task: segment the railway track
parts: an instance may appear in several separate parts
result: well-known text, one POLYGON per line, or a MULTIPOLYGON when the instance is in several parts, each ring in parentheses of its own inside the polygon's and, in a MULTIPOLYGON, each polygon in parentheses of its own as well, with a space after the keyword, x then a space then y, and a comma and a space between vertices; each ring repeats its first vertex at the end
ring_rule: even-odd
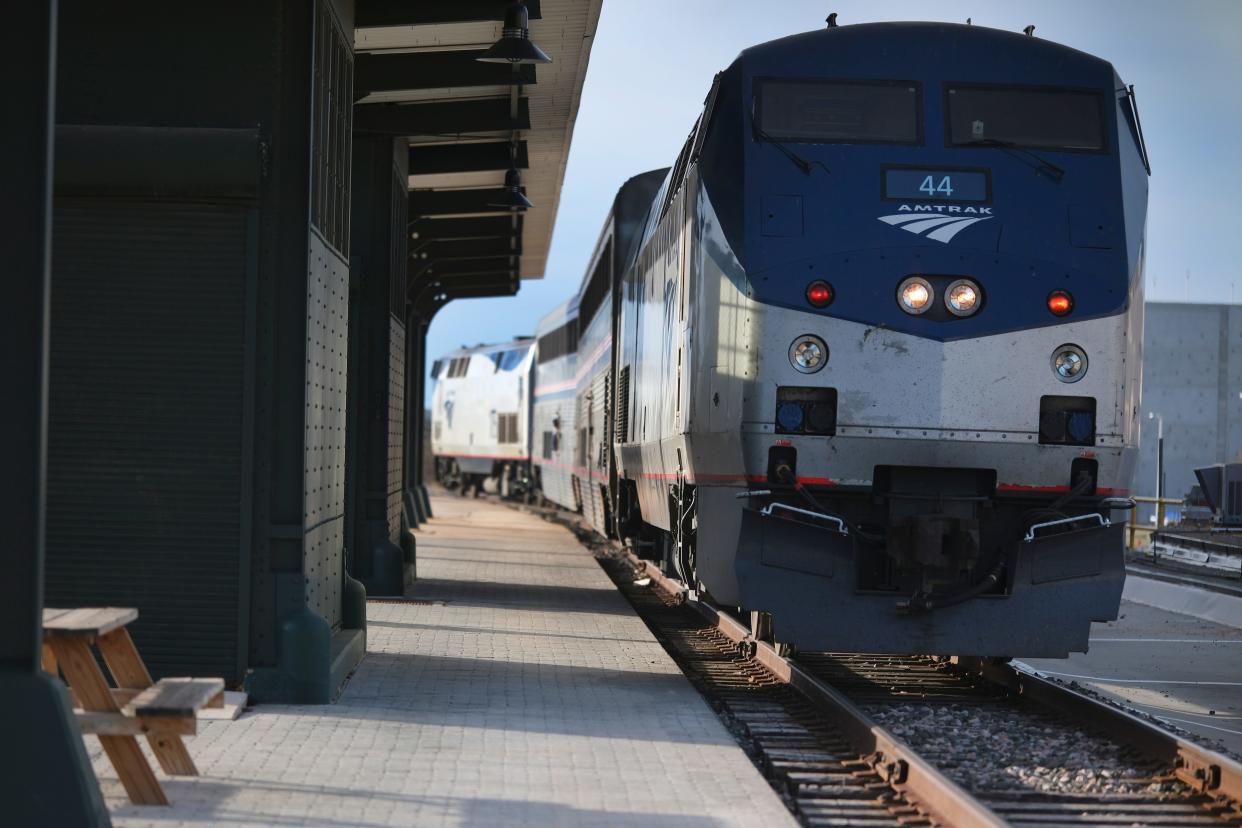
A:
POLYGON ((746 624, 690 596, 679 582, 665 577, 656 566, 627 554, 606 564, 616 582, 689 675, 733 727, 794 812, 808 826, 836 825, 1057 826, 1242 826, 1242 765, 1111 705, 1017 667, 983 661, 858 654, 801 654, 788 659, 767 643, 754 641, 746 624))
POLYGON ((670 590, 651 590, 637 584, 625 560, 605 559, 605 568, 658 638, 739 739, 796 816, 807 826, 933 826, 941 820, 911 804, 890 782, 891 770, 857 748, 855 741, 834 722, 823 716, 819 705, 739 645, 737 637, 670 590))

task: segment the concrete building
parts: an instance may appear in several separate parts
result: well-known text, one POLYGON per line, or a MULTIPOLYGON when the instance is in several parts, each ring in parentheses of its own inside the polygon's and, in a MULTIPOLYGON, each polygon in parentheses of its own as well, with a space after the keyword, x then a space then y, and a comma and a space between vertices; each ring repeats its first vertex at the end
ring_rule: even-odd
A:
MULTIPOLYGON (((1180 498, 1195 484, 1193 468, 1242 457, 1242 305, 1151 302, 1147 303, 1144 344, 1143 428, 1140 459, 1134 487, 1135 495, 1155 496, 1157 467, 1157 421, 1147 416, 1154 413, 1163 418, 1165 496, 1180 498)), ((1145 505, 1139 512, 1139 521, 1151 522, 1153 509, 1145 505)))

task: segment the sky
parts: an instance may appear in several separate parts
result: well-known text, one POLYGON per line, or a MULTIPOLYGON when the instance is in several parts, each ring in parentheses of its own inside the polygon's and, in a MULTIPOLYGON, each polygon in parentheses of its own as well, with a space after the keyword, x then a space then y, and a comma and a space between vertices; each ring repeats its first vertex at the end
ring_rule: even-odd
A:
POLYGON ((823 26, 827 12, 837 11, 839 24, 900 20, 966 22, 1015 31, 1034 23, 1036 35, 1110 60, 1126 83, 1134 83, 1152 166, 1147 241, 1147 298, 1154 301, 1242 302, 1242 274, 1233 264, 1232 247, 1239 233, 1230 206, 1242 192, 1242 50, 1237 43, 1242 24, 1242 0, 1191 0, 1179 3, 1132 0, 1047 0, 1019 2, 872 0, 868 2, 781 0, 604 0, 573 137, 545 277, 523 282, 517 297, 455 300, 438 313, 429 331, 428 350, 432 358, 455 348, 532 334, 539 317, 577 290, 613 196, 623 181, 640 172, 671 165, 695 120, 714 75, 748 46, 823 26))

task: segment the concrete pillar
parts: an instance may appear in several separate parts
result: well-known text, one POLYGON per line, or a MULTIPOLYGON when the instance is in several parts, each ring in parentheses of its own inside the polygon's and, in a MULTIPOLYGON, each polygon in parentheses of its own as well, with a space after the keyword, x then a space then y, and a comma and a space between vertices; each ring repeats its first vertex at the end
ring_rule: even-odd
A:
POLYGON ((13 79, 6 104, 10 128, 0 131, 0 220, 8 239, 4 301, 0 301, 0 368, 10 396, 0 410, 0 432, 5 442, 5 470, 0 476, 0 517, 6 573, 0 581, 0 732, 4 733, 0 771, 4 775, 4 821, 19 826, 107 826, 111 825, 63 684, 41 670, 44 545, 51 211, 52 133, 54 107, 57 3, 17 4, 6 13, 6 24, 15 33, 0 56, 4 76, 13 79))

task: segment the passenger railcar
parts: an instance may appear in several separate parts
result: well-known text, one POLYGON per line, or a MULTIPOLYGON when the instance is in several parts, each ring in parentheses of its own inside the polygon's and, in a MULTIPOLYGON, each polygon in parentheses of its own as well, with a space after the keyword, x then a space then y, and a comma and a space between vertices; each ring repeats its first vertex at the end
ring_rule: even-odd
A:
POLYGON ((1034 37, 979 27, 931 23, 882 23, 829 28, 748 48, 714 80, 702 115, 652 205, 634 266, 623 277, 616 344, 617 527, 625 535, 660 539, 666 565, 725 604, 769 614, 776 639, 805 649, 1041 656, 1086 650, 1090 622, 1116 618, 1123 580, 1122 530, 1139 434, 1143 258, 1148 169, 1133 96, 1107 61, 1034 37))
POLYGON ((532 407, 533 465, 536 485, 543 498, 572 511, 580 510, 580 499, 574 473, 576 407, 575 402, 578 337, 577 296, 562 303, 542 318, 536 328, 537 352, 532 407))
POLYGON ((431 445, 438 480, 448 487, 477 492, 487 480, 494 480, 502 495, 527 491, 531 489, 530 450, 530 400, 534 358, 534 339, 522 338, 501 345, 482 345, 451 352, 433 364, 431 373, 434 384, 431 402, 432 424, 431 445))
POLYGON ((624 183, 615 197, 592 255, 586 276, 577 297, 578 340, 574 388, 575 431, 573 441, 573 478, 585 523, 604 536, 611 535, 612 490, 615 486, 611 413, 613 393, 613 351, 614 331, 619 319, 619 306, 614 300, 616 288, 630 261, 653 197, 668 171, 660 169, 633 177, 624 183))

